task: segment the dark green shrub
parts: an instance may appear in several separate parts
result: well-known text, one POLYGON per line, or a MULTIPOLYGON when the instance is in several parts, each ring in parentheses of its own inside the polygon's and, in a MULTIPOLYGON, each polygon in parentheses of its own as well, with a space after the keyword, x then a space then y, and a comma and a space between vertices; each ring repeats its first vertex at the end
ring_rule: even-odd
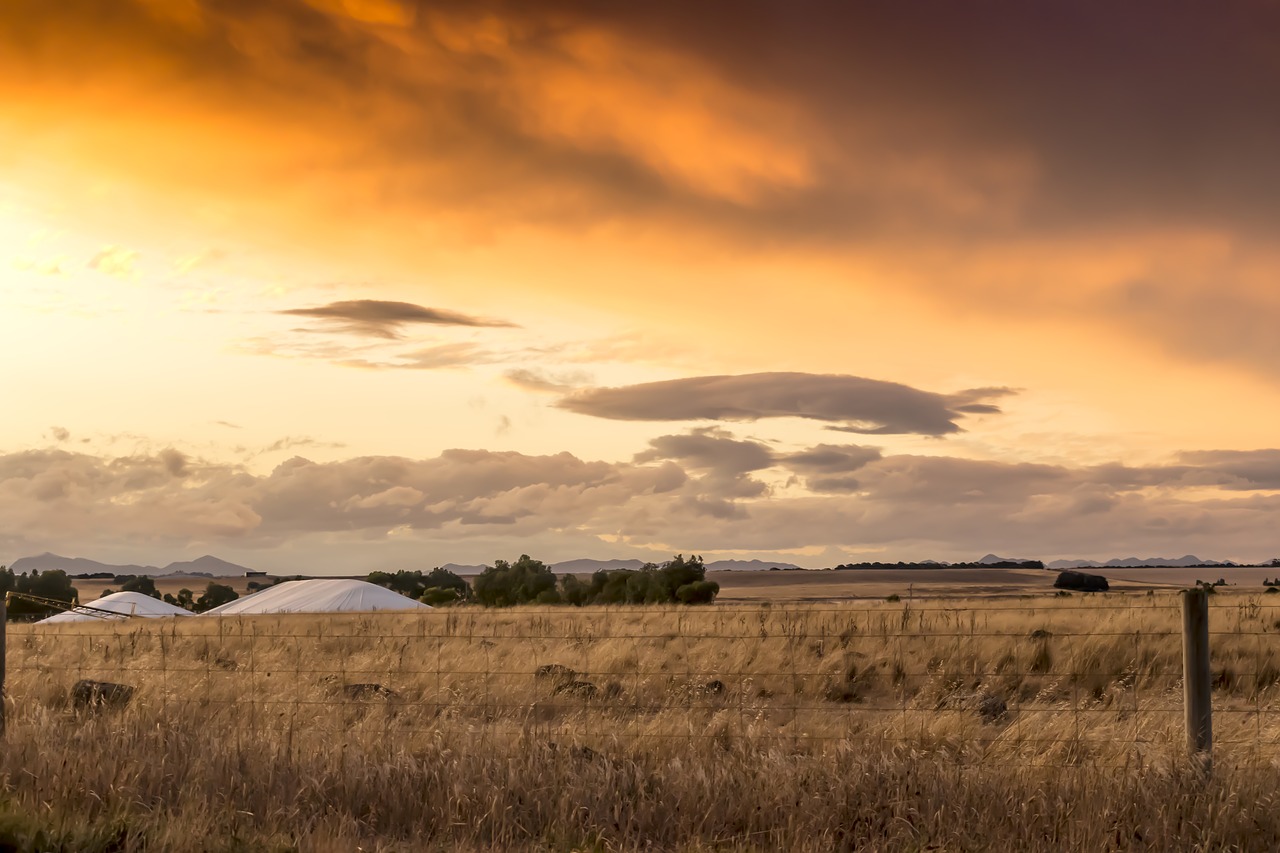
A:
POLYGON ((713 581, 700 580, 683 585, 676 590, 676 597, 682 604, 704 604, 713 602, 720 589, 719 584, 713 581))
POLYGON ((229 586, 210 581, 207 586, 205 591, 194 603, 194 612, 201 613, 231 602, 239 598, 238 594, 229 586))
POLYGON ((418 600, 423 603, 433 607, 450 605, 464 600, 464 596, 460 594, 458 590, 449 588, 431 587, 425 590, 418 600))

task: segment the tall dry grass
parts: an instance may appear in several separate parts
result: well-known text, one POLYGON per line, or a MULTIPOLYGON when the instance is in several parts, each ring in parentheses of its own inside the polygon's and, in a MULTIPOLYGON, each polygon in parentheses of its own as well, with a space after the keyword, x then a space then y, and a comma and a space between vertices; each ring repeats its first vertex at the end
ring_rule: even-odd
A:
POLYGON ((1277 695, 1280 609, 1262 596, 1217 596, 1211 618, 1215 677, 1215 769, 1207 780, 1188 765, 1181 730, 1180 623, 1176 596, 1110 597, 765 607, 440 610, 424 614, 213 618, 9 627, 8 743, 0 758, 0 832, 38 849, 617 849, 946 849, 1272 849, 1280 845, 1277 695), (138 690, 123 710, 76 710, 69 700, 70 685, 82 678, 128 683, 138 690), (574 672, 539 677, 538 668, 552 664, 574 672))

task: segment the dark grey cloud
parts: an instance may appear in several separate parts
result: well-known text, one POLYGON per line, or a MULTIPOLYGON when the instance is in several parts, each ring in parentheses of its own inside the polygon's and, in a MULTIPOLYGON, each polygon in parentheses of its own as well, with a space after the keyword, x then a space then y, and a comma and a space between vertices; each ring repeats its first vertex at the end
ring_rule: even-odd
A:
POLYGON ((857 470, 874 461, 881 459, 883 455, 879 448, 857 445, 842 445, 820 444, 804 450, 785 454, 779 457, 779 462, 789 469, 798 473, 822 474, 849 473, 857 470))
POLYGON ((999 408, 983 401, 1012 393, 1009 389, 984 389, 947 395, 923 391, 903 384, 853 376, 782 372, 694 377, 618 387, 588 389, 562 398, 556 405, 572 412, 617 420, 656 421, 706 420, 745 421, 778 417, 795 417, 834 423, 833 429, 860 434, 915 434, 939 436, 962 431, 955 421, 980 404, 982 412, 999 412, 999 408))
POLYGON ((804 478, 805 487, 816 493, 849 493, 859 491, 862 487, 862 482, 854 473, 868 465, 881 459, 883 454, 879 448, 856 445, 820 444, 804 450, 781 455, 777 458, 778 464, 804 478))
POLYGON ((687 467, 697 469, 709 469, 735 474, 761 470, 771 467, 775 464, 774 454, 766 445, 755 441, 735 439, 720 431, 711 429, 694 431, 686 434, 666 435, 650 440, 650 449, 635 456, 636 462, 646 462, 658 459, 672 459, 683 463, 687 467))
POLYGON ((742 508, 731 504, 730 500, 757 497, 769 491, 766 484, 748 475, 773 467, 777 463, 773 452, 761 442, 736 439, 722 430, 709 428, 682 434, 660 436, 651 440, 649 449, 636 455, 634 461, 641 464, 662 460, 672 460, 688 471, 701 475, 697 483, 698 494, 686 496, 690 511, 715 517, 729 517, 742 512, 742 508))
POLYGON ((1215 484, 1234 490, 1280 490, 1280 449, 1262 449, 1253 451, 1223 450, 1195 451, 1181 453, 1178 460, 1186 465, 1184 476, 1190 477, 1192 473, 1215 475, 1215 484))
POLYGON ((289 309, 278 312, 285 315, 312 318, 324 321, 333 329, 360 335, 389 339, 400 339, 402 328, 407 325, 482 327, 514 327, 513 323, 502 320, 476 317, 448 310, 426 307, 406 302, 360 299, 338 301, 323 306, 289 309))

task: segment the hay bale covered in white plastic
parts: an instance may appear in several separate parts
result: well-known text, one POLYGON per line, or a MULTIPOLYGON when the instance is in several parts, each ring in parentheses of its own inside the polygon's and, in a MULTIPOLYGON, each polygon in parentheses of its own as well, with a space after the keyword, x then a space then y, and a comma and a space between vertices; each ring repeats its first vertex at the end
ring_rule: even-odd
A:
POLYGON ((320 613, 425 610, 430 607, 391 590, 363 581, 347 579, 315 579, 285 582, 213 609, 204 615, 240 615, 282 613, 320 613))
POLYGON ((117 592, 103 597, 89 603, 41 620, 37 624, 124 619, 133 617, 156 618, 174 616, 188 616, 192 615, 189 611, 139 592, 117 592))

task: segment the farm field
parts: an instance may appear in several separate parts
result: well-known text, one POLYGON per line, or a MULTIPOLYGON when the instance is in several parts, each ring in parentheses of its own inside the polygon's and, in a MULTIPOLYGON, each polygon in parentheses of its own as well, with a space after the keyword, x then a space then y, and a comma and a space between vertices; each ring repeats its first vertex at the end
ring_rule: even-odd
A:
POLYGON ((416 615, 275 616, 9 626, 4 821, 22 832, 21 814, 44 829, 43 850, 186 850, 199 837, 202 849, 255 850, 529 850, 1268 849, 1280 844, 1280 818, 1270 806, 1280 777, 1280 608, 1263 595, 1218 594, 1212 610, 1216 763, 1207 781, 1187 761, 1183 740, 1178 596, 1156 593, 773 605, 729 602, 709 607, 441 609, 416 615), (76 706, 70 688, 83 678, 133 687, 127 704, 76 706))
MULTIPOLYGON (((1058 572, 1049 570, 947 568, 828 571, 709 571, 707 578, 721 584, 720 603, 795 602, 831 602, 856 599, 882 599, 888 596, 937 598, 1040 595, 1051 592, 1058 572)), ((1221 569, 1087 569, 1083 570, 1107 575, 1114 590, 1145 591, 1149 589, 1174 589, 1192 585, 1196 579, 1214 580, 1222 576, 1245 589, 1261 590, 1262 580, 1280 574, 1280 569, 1253 568, 1221 569)), ((263 578, 183 576, 156 576, 156 588, 162 593, 176 594, 184 586, 199 595, 211 580, 230 586, 241 596, 248 594, 247 582, 263 578)), ((101 596, 106 589, 119 589, 112 579, 74 579, 82 601, 87 603, 101 596)))
MULTIPOLYGON (((220 577, 190 576, 186 575, 154 576, 156 588, 159 593, 176 595, 181 588, 191 589, 197 597, 204 591, 210 581, 229 586, 242 596, 248 594, 247 584, 251 581, 268 582, 266 578, 246 578, 242 576, 220 577)), ((89 603, 98 598, 107 590, 120 591, 121 585, 109 578, 100 579, 73 578, 72 582, 79 594, 82 603, 89 603)))
MULTIPOLYGON (((894 569, 874 570, 709 572, 707 576, 721 585, 720 602, 763 602, 767 601, 814 602, 888 597, 951 598, 969 596, 1015 596, 1051 594, 1058 571, 985 568, 976 569, 946 568, 942 569, 894 569)), ((1106 570, 1114 590, 1141 590, 1174 588, 1176 581, 1165 581, 1162 575, 1131 577, 1118 571, 1106 570)), ((1256 585, 1261 588, 1260 574, 1256 585)))

